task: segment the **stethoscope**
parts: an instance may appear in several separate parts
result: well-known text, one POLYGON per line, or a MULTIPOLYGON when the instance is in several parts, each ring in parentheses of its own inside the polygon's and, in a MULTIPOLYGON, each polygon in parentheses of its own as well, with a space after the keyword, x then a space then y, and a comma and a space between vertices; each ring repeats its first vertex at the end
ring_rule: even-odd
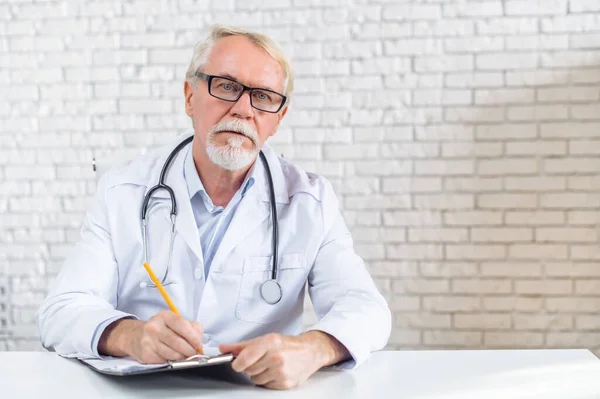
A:
MULTIPOLYGON (((158 184, 151 188, 145 196, 142 205, 141 210, 144 262, 148 262, 147 227, 147 221, 148 205, 153 193, 162 189, 166 190, 169 196, 171 203, 171 210, 170 214, 171 228, 169 248, 169 256, 166 269, 161 282, 163 285, 167 285, 166 281, 171 263, 175 230, 175 226, 177 211, 177 206, 174 193, 171 187, 165 183, 165 176, 174 158, 180 150, 192 141, 194 136, 193 135, 186 138, 174 148, 167 158, 162 168, 158 184)), ((280 285, 277 280, 278 268, 277 257, 278 259, 278 233, 277 214, 273 181, 269 165, 264 154, 261 150, 259 155, 266 170, 269 184, 272 222, 273 226, 272 233, 272 250, 273 254, 272 265, 271 278, 263 282, 260 287, 260 292, 264 301, 269 304, 276 304, 282 299, 282 290, 280 285)), ((146 287, 157 287, 151 283, 142 283, 146 287)))

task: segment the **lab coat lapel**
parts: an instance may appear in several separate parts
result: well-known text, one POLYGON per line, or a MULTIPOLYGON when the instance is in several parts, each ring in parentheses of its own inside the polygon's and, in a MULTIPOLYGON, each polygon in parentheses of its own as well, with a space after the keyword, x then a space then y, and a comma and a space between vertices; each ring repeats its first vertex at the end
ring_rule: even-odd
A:
POLYGON ((258 190, 249 190, 239 204, 221 242, 213 260, 211 268, 218 270, 222 269, 221 265, 232 250, 240 243, 254 232, 265 220, 269 215, 269 204, 260 200, 258 190))

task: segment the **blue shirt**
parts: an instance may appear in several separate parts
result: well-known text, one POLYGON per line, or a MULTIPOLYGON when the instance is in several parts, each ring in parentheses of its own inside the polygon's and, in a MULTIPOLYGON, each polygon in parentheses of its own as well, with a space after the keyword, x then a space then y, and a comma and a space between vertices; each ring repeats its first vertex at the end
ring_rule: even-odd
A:
POLYGON ((184 163, 184 176, 189 192, 192 209, 199 235, 203 257, 205 279, 207 278, 213 258, 225 234, 239 204, 244 196, 254 183, 255 163, 251 168, 239 189, 225 208, 221 206, 215 206, 206 192, 197 172, 194 162, 190 145, 188 149, 184 163))

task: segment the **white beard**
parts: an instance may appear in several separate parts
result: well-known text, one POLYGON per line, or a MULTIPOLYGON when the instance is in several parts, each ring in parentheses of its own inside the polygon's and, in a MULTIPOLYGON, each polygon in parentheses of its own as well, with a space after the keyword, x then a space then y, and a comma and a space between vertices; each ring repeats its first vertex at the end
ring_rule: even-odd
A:
POLYGON ((206 146, 206 151, 210 160, 217 165, 227 170, 234 171, 245 168, 253 162, 258 154, 259 150, 257 133, 246 124, 237 120, 233 120, 217 124, 207 135, 206 146), (241 137, 232 136, 228 138, 226 145, 222 146, 216 144, 214 140, 215 134, 221 131, 233 131, 241 133, 252 141, 254 145, 252 150, 248 150, 243 147, 244 139, 241 137))

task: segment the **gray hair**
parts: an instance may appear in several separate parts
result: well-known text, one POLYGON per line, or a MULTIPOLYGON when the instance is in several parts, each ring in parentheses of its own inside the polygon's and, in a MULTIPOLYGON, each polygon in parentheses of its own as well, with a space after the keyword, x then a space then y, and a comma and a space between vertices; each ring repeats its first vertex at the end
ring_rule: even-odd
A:
POLYGON ((186 81, 195 86, 197 83, 196 71, 197 72, 206 65, 212 47, 216 41, 222 38, 230 36, 243 36, 247 38, 256 46, 264 50, 280 64, 284 72, 284 93, 288 99, 288 104, 293 90, 293 72, 291 64, 278 44, 270 38, 264 34, 239 28, 221 25, 213 25, 210 29, 205 39, 197 43, 194 49, 194 53, 188 69, 186 73, 186 81))

